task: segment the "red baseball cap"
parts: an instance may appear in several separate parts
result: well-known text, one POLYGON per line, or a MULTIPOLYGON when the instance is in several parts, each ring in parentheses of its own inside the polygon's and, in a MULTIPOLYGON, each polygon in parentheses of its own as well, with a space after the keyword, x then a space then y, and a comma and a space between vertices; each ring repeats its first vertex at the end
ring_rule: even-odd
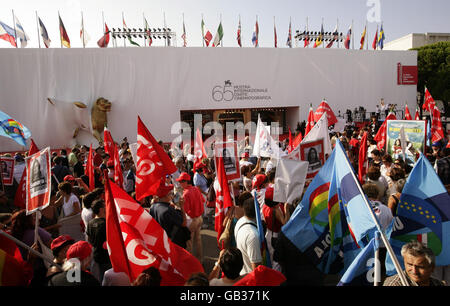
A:
POLYGON ((79 241, 71 245, 67 251, 66 256, 67 259, 76 258, 83 260, 91 255, 92 251, 92 245, 85 241, 79 241))
POLYGON ((245 152, 241 154, 241 158, 248 158, 249 157, 249 153, 247 152, 245 152))
POLYGON ((205 168, 206 166, 204 163, 200 162, 196 162, 193 167, 194 172, 195 171, 200 168, 205 168))
POLYGON ((60 247, 67 242, 75 242, 73 238, 71 236, 67 235, 61 235, 52 240, 51 246, 51 250, 53 250, 59 247, 60 247))
POLYGON ((171 185, 166 185, 164 179, 161 179, 160 182, 159 186, 156 192, 156 196, 159 198, 163 198, 164 197, 173 189, 174 185, 170 184, 171 185))
POLYGON ((63 180, 66 181, 75 181, 75 177, 74 177, 71 175, 66 175, 63 180))
POLYGON ((177 182, 184 181, 190 181, 191 178, 189 174, 185 172, 184 172, 179 176, 180 177, 176 179, 177 182))
POLYGON ((262 174, 258 174, 253 178, 252 183, 252 189, 256 189, 255 188, 259 190, 261 186, 266 179, 267 178, 266 175, 262 174))

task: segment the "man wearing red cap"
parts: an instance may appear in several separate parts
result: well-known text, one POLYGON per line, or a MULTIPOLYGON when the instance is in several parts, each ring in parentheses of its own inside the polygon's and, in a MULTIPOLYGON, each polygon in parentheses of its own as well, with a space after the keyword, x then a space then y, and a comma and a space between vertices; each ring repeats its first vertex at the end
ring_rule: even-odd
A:
POLYGON ((158 222, 165 231, 170 239, 175 243, 184 248, 186 248, 186 243, 190 238, 190 232, 186 225, 186 218, 184 208, 184 201, 182 198, 179 203, 179 207, 177 207, 172 203, 172 195, 173 185, 166 185, 164 179, 161 179, 160 184, 156 193, 155 198, 156 201, 151 205, 150 212, 151 216, 158 222))
POLYGON ((54 259, 54 265, 50 266, 48 269, 46 277, 49 281, 55 274, 62 272, 62 270, 58 267, 62 267, 66 259, 66 255, 67 251, 71 245, 75 242, 73 238, 68 235, 60 235, 52 241, 51 245, 51 249, 53 253, 54 259))
POLYGON ((191 179, 189 173, 183 172, 176 181, 180 183, 180 184, 183 189, 183 193, 182 197, 184 201, 184 209, 186 213, 186 222, 187 226, 191 232, 191 239, 187 243, 187 250, 193 254, 193 245, 195 245, 196 255, 200 262, 202 261, 202 243, 200 233, 201 228, 203 221, 202 215, 204 211, 204 199, 198 187, 193 186, 189 183, 191 179))
POLYGON ((63 272, 55 275, 49 280, 49 286, 100 286, 100 284, 96 278, 87 271, 91 264, 92 258, 92 247, 87 241, 78 241, 70 246, 66 253, 66 261, 63 266, 63 272))

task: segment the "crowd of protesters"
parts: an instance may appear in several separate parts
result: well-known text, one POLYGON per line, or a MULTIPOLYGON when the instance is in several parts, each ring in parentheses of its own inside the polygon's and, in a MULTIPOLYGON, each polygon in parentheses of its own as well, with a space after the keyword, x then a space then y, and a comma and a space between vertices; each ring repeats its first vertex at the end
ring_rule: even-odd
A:
MULTIPOLYGON (((93 157, 95 169, 95 190, 89 190, 89 178, 85 174, 85 167, 90 149, 85 145, 73 147, 68 155, 66 150, 54 151, 52 155, 52 183, 50 205, 42 211, 38 233, 40 242, 52 251, 53 263, 49 264, 24 247, 19 247, 23 259, 28 265, 22 285, 37 286, 92 285, 160 286, 161 276, 157 268, 148 268, 132 283, 125 273, 115 272, 112 268, 105 242, 106 236, 105 208, 103 183, 105 179, 114 180, 114 163, 102 146, 97 147, 93 157), (61 231, 60 217, 80 216, 80 236, 61 231), (81 263, 81 282, 70 282, 68 272, 73 266, 72 258, 77 258, 81 263)), ((222 226, 233 228, 225 249, 220 250, 219 258, 209 275, 202 273, 194 274, 186 281, 186 285, 200 285, 223 286, 238 284, 264 284, 265 279, 287 280, 280 275, 288 275, 286 261, 274 256, 277 236, 294 211, 297 203, 278 203, 273 200, 276 166, 271 159, 252 157, 252 148, 247 137, 238 143, 240 161, 241 179, 233 182, 231 190, 234 200, 234 206, 228 210, 222 226), (272 276, 260 266, 263 262, 256 225, 253 190, 257 191, 272 267, 279 275, 272 276)), ((204 263, 203 248, 201 236, 201 229, 214 229, 215 197, 215 167, 214 158, 207 158, 196 162, 192 150, 188 145, 183 155, 160 142, 178 170, 166 178, 167 184, 159 189, 156 195, 137 201, 157 220, 174 242, 185 248, 204 263), (188 232, 182 237, 172 233, 179 227, 187 228, 188 232)), ((349 124, 341 133, 330 132, 331 144, 335 145, 337 138, 341 142, 354 169, 358 169, 358 154, 364 132, 368 132, 368 168, 366 181, 362 186, 383 228, 387 227, 395 215, 403 187, 413 166, 398 156, 394 158, 383 151, 378 150, 374 138, 380 126, 380 122, 374 118, 367 124, 359 128, 349 124)), ((11 156, 15 159, 14 184, 0 191, 0 221, 4 231, 39 252, 43 252, 43 247, 35 242, 35 214, 27 215, 24 209, 14 205, 15 194, 23 172, 25 155, 19 152, 11 156)), ((425 155, 434 167, 443 184, 450 190, 450 149, 444 140, 426 148, 425 155)), ((128 143, 125 138, 120 144, 119 156, 123 174, 123 189, 135 199, 136 169, 128 143)), ((288 139, 279 143, 281 150, 287 151, 288 139)), ((305 132, 300 128, 297 133, 305 132)))

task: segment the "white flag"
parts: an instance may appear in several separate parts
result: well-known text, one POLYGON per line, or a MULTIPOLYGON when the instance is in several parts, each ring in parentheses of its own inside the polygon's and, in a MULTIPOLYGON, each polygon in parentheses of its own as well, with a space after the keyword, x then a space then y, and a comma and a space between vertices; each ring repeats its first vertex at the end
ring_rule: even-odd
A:
POLYGON ((322 138, 324 139, 324 154, 330 156, 332 152, 332 148, 329 135, 327 114, 325 113, 324 113, 317 123, 316 123, 310 131, 303 139, 301 143, 305 143, 316 140, 322 138))
POLYGON ((281 155, 279 147, 275 141, 270 135, 270 127, 264 125, 261 120, 258 114, 258 120, 253 149, 252 155, 259 157, 271 157, 279 159, 281 155))
POLYGON ((21 48, 23 48, 27 46, 28 39, 29 40, 30 40, 29 36, 26 34, 21 24, 16 16, 14 16, 15 22, 15 29, 17 37, 20 38, 21 44, 21 48))
POLYGON ((297 161, 283 158, 277 163, 274 185, 274 201, 279 202, 285 203, 287 202, 292 204, 296 199, 300 198, 303 192, 305 182, 309 163, 306 161, 297 161))

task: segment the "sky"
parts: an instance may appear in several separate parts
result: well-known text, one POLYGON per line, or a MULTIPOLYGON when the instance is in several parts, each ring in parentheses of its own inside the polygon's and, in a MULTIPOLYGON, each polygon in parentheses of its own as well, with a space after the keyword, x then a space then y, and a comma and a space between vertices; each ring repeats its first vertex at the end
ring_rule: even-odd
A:
MULTIPOLYGON (((1 0, 0 20, 13 28, 13 12, 22 25, 30 39, 27 48, 39 48, 36 13, 40 17, 48 32, 51 40, 50 48, 60 48, 58 11, 63 21, 73 48, 84 47, 80 38, 81 16, 83 16, 85 30, 90 37, 86 47, 98 48, 96 42, 101 38, 103 29, 102 22, 103 18, 109 28, 122 27, 122 13, 129 28, 143 27, 144 15, 151 28, 163 27, 164 23, 176 33, 176 47, 184 45, 181 36, 183 32, 183 15, 188 47, 202 47, 201 23, 202 15, 207 29, 215 36, 220 20, 224 30, 223 47, 238 47, 236 38, 239 18, 241 19, 242 47, 253 47, 251 39, 257 17, 259 28, 259 47, 274 47, 274 22, 275 20, 279 48, 286 48, 289 25, 291 19, 293 34, 296 30, 304 31, 307 23, 309 31, 320 31, 322 20, 325 31, 332 31, 338 24, 338 31, 345 35, 352 24, 354 48, 359 48, 359 42, 365 25, 367 24, 367 36, 371 45, 377 28, 382 22, 386 38, 385 43, 394 40, 411 33, 439 32, 450 33, 450 19, 448 15, 450 8, 450 0, 320 0, 147 0, 128 0, 124 1, 112 0, 1 0)), ((13 48, 8 42, 0 39, 0 48, 13 48)), ((152 46, 165 46, 164 40, 155 39, 152 46)), ((117 39, 117 47, 124 47, 124 39, 117 39)), ((134 40, 143 46, 143 37, 134 40)), ((40 45, 45 47, 41 38, 40 45)))

